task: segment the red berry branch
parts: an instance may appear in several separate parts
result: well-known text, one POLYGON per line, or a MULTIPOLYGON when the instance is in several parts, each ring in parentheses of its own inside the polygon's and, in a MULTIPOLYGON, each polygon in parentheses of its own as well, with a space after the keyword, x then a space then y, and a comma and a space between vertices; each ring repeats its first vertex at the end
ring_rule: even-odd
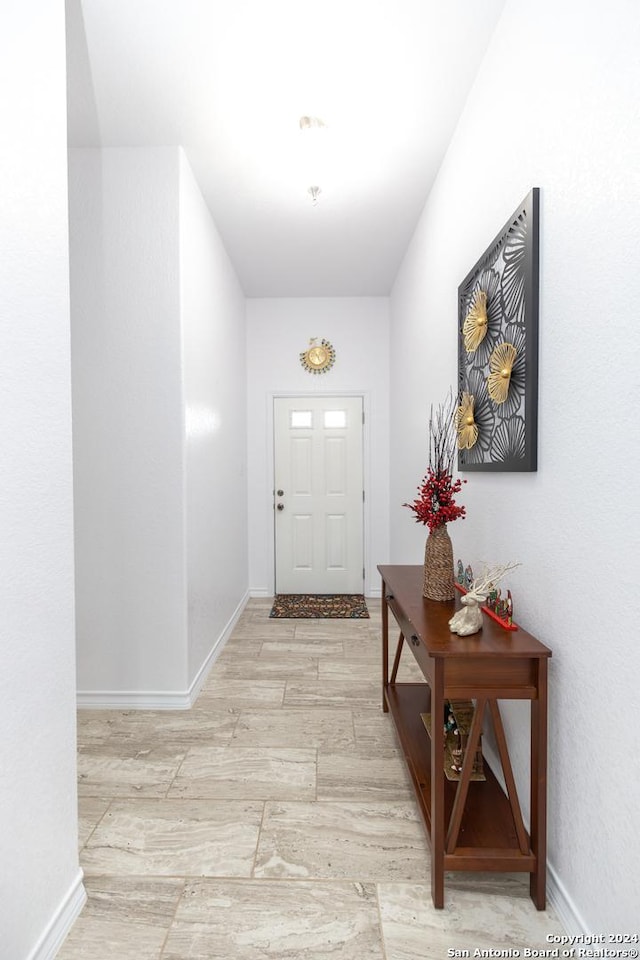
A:
POLYGON ((461 491, 464 480, 459 479, 453 480, 452 471, 456 442, 455 421, 456 403, 451 392, 446 401, 438 407, 435 416, 432 407, 429 423, 429 465, 427 473, 418 489, 420 495, 413 502, 402 504, 415 512, 417 522, 428 525, 430 531, 466 515, 466 508, 455 503, 454 496, 461 491))
POLYGON ((455 504, 454 495, 460 492, 464 481, 459 479, 453 480, 450 474, 444 473, 436 474, 429 466, 427 474, 418 488, 420 496, 412 503, 403 505, 413 510, 416 516, 416 521, 428 525, 430 532, 442 525, 466 516, 466 507, 455 504))

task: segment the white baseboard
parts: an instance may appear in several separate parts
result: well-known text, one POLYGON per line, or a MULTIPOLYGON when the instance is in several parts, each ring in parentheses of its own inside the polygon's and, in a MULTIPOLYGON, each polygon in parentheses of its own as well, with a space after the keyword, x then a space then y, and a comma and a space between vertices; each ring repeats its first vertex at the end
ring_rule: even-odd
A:
POLYGON ((78 709, 151 710, 188 710, 192 705, 188 691, 138 691, 134 690, 122 691, 99 690, 97 691, 78 691, 76 699, 78 709))
POLYGON ((547 883, 549 903, 554 909, 566 933, 570 935, 588 934, 593 932, 587 926, 553 867, 548 862, 547 883))
POLYGON ((193 706, 211 667, 221 652, 246 605, 250 595, 248 590, 241 599, 232 615, 213 645, 210 651, 191 684, 187 690, 169 691, 139 691, 135 690, 123 691, 98 690, 94 691, 78 691, 76 699, 78 708, 83 709, 148 710, 188 710, 193 706))
POLYGON ((190 707, 194 704, 213 664, 222 651, 228 640, 235 626, 250 598, 250 592, 246 591, 219 637, 214 644, 211 650, 200 668, 189 689, 189 693, 190 707))
POLYGON ((86 902, 87 897, 83 882, 83 873, 80 868, 70 888, 37 943, 28 956, 28 960, 53 960, 82 910, 86 902))

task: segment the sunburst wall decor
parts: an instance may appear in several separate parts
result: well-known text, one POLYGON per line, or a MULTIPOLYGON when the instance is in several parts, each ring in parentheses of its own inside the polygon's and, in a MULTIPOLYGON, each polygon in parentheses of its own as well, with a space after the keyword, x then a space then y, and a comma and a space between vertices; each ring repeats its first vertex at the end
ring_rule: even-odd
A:
POLYGON ((323 339, 318 344, 318 337, 310 338, 308 349, 300 353, 300 361, 305 370, 313 374, 318 374, 327 372, 333 366, 336 357, 336 353, 332 344, 328 340, 323 339))
POLYGON ((539 249, 539 188, 533 188, 458 288, 458 367, 459 395, 464 398, 458 420, 459 438, 458 467, 460 471, 535 471, 537 466, 538 323, 539 249))

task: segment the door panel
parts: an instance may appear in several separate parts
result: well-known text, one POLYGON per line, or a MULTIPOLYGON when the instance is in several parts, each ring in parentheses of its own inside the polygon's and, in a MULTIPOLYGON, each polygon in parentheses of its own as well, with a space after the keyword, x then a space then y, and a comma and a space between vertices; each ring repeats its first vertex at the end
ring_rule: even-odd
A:
POLYGON ((332 570, 345 570, 348 557, 346 539, 346 535, 347 521, 344 515, 327 515, 326 520, 325 534, 326 540, 327 567, 332 570))
POLYGON ((274 400, 275 482, 276 497, 275 523, 276 593, 361 593, 363 589, 363 501, 362 398, 306 398, 278 398, 274 400))
POLYGON ((292 568, 297 571, 307 571, 312 569, 313 559, 313 518, 309 515, 298 514, 292 518, 292 568))
POLYGON ((327 437, 325 441, 324 459, 325 473, 325 494, 329 496, 348 496, 347 467, 346 448, 347 438, 327 437))
POLYGON ((292 492, 296 495, 303 496, 312 496, 312 446, 310 438, 292 437, 290 441, 291 471, 292 492))

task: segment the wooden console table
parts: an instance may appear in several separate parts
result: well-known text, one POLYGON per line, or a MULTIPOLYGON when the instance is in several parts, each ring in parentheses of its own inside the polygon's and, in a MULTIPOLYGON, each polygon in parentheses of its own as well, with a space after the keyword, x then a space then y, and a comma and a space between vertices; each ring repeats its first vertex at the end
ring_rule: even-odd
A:
POLYGON ((547 661, 552 651, 522 629, 511 633, 484 615, 482 631, 466 638, 450 633, 448 621, 459 606, 459 598, 445 603, 422 598, 423 566, 378 566, 382 579, 383 711, 391 712, 431 843, 431 882, 434 907, 444 907, 444 870, 529 872, 530 894, 538 910, 545 909, 546 898, 547 661), (530 700, 530 835, 525 830, 497 699, 530 700), (475 709, 463 767, 457 782, 445 778, 443 720, 446 699, 474 700, 475 709), (474 753, 480 742, 484 715, 488 712, 491 718, 507 791, 506 795, 485 760, 485 782, 471 781, 474 753), (406 642, 428 683, 396 683, 401 654, 406 642), (389 671, 389 609, 401 630, 390 676, 389 671), (420 714, 431 714, 432 737, 428 733, 420 714))

